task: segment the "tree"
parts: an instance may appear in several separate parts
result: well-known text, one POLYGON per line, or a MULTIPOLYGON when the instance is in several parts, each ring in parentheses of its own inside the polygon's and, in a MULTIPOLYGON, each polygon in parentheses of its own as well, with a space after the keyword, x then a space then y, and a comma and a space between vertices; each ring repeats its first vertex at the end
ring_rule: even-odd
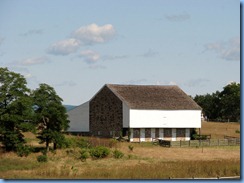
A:
POLYGON ((16 150, 17 147, 24 144, 25 142, 23 134, 21 133, 25 125, 25 127, 29 126, 29 123, 24 121, 32 119, 32 105, 31 100, 29 95, 31 91, 26 87, 27 83, 25 78, 21 75, 10 71, 6 68, 0 68, 0 140, 4 146, 7 151, 16 150))
POLYGON ((240 120, 240 84, 238 83, 233 82, 224 87, 223 91, 219 94, 222 108, 220 112, 222 117, 223 118, 234 121, 236 121, 240 120))
POLYGON ((64 136, 62 132, 68 129, 69 125, 69 121, 68 121, 65 107, 62 104, 62 100, 56 93, 54 89, 50 86, 46 84, 40 84, 38 89, 34 90, 32 95, 33 97, 35 109, 36 117, 36 122, 38 126, 39 134, 38 138, 41 140, 40 143, 46 143, 46 148, 47 152, 49 149, 49 145, 52 141, 54 144, 54 149, 58 148, 57 147, 57 146, 61 146, 64 140, 64 136))
POLYGON ((214 119, 218 118, 219 114, 219 102, 218 93, 219 93, 218 91, 215 93, 203 95, 196 95, 194 99, 198 104, 200 107, 201 105, 204 115, 206 116, 210 119, 214 119))
POLYGON ((224 121, 228 120, 235 121, 239 121, 240 119, 240 84, 234 83, 228 84, 230 85, 225 86, 221 92, 217 91, 215 93, 203 95, 196 95, 194 99, 198 104, 202 107, 204 115, 206 115, 209 119, 216 120, 224 121))

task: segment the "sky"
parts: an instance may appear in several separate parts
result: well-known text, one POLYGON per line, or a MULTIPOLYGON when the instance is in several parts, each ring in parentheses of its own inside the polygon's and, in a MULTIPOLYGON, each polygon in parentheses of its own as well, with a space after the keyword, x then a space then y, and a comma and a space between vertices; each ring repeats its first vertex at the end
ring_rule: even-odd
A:
POLYGON ((50 0, 0 0, 0 67, 6 67, 10 70, 19 73, 25 77, 30 89, 37 89, 40 83, 46 83, 53 87, 62 99, 64 104, 79 105, 89 100, 106 84, 167 85, 177 85, 190 96, 201 95, 221 91, 223 87, 232 82, 240 82, 240 1, 236 0, 50 0))

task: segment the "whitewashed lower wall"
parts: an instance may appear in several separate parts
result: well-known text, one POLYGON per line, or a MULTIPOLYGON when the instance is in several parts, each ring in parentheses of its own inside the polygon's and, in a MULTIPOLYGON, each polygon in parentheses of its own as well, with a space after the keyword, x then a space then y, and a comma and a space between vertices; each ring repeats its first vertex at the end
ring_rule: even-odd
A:
POLYGON ((144 110, 130 109, 129 114, 129 120, 130 118, 129 124, 130 128, 201 128, 201 110, 144 110))
MULTIPOLYGON (((163 128, 159 128, 161 129, 157 129, 159 130, 159 134, 157 135, 159 135, 158 139, 164 140, 177 141, 177 137, 178 138, 176 133, 177 129, 176 128, 172 128, 172 134, 170 136, 172 137, 164 137, 164 130, 163 128)), ((145 128, 141 128, 140 130, 140 134, 139 138, 134 138, 133 134, 134 132, 132 127, 130 130, 131 133, 130 138, 130 142, 145 142, 146 140, 145 135, 145 128)), ((183 137, 179 140, 187 141, 190 140, 190 130, 191 129, 187 128, 185 130, 185 137, 183 137)), ((151 128, 151 137, 146 139, 148 140, 147 141, 150 140, 148 141, 153 141, 154 138, 155 140, 155 137, 156 133, 155 135, 156 130, 155 128, 151 128)))
POLYGON ((89 132, 89 102, 87 102, 67 112, 68 116, 69 121, 70 120, 68 132, 89 132))

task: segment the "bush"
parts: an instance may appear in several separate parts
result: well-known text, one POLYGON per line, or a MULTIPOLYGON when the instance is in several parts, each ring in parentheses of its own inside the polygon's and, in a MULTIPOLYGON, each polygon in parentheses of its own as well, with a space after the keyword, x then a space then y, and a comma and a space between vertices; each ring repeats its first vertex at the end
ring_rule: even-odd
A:
POLYGON ((82 148, 89 148, 90 146, 90 145, 89 141, 85 138, 79 138, 79 136, 76 140, 76 146, 82 148))
POLYGON ((26 157, 32 152, 32 148, 30 146, 22 145, 18 145, 16 151, 17 149, 17 155, 21 157, 24 157, 22 156, 26 157))
POLYGON ((110 148, 117 147, 117 145, 118 141, 115 139, 111 139, 109 142, 109 146, 110 148))
POLYGON ((86 161, 86 160, 89 156, 89 154, 87 150, 86 149, 82 149, 80 152, 80 157, 81 161, 86 161))
POLYGON ((90 156, 93 158, 100 159, 98 158, 103 158, 107 157, 110 153, 110 150, 107 148, 103 146, 99 146, 95 147, 91 149, 90 150, 90 156))
POLYGON ((130 151, 133 151, 134 147, 135 146, 129 145, 128 147, 130 151))
POLYGON ((37 157, 37 161, 40 162, 47 162, 48 160, 48 159, 46 155, 40 155, 37 157))
POLYGON ((113 154, 114 158, 119 159, 123 157, 124 155, 122 152, 116 149, 117 150, 113 151, 113 154))

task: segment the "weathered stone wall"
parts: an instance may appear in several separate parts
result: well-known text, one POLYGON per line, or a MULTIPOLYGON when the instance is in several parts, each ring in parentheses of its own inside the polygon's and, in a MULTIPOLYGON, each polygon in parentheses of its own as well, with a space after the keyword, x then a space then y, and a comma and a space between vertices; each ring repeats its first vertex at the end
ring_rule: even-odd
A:
POLYGON ((90 133, 95 136, 112 137, 113 135, 118 136, 119 136, 123 129, 123 122, 122 105, 122 101, 106 86, 104 86, 95 96, 90 102, 89 111, 90 115, 89 122, 90 133))

